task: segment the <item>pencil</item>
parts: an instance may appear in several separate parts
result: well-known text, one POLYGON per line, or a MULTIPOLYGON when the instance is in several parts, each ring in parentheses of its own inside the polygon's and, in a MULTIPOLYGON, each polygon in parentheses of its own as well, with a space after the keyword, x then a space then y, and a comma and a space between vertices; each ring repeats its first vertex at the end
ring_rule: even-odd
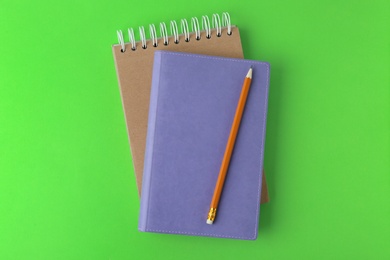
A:
POLYGON ((226 176, 227 171, 231 157, 235 142, 238 131, 240 124, 243 112, 246 102, 252 78, 252 66, 250 68, 244 80, 244 81, 239 99, 234 118, 225 150, 221 166, 216 184, 207 219, 206 224, 213 224, 216 216, 216 212, 222 191, 226 176))

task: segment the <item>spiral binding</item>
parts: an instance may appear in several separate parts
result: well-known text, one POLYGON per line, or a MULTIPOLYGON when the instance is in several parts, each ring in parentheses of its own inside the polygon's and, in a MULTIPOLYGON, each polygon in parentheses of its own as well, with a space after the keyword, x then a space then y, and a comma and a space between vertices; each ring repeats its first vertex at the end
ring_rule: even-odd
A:
MULTIPOLYGON (((216 36, 221 38, 222 34, 222 27, 227 27, 227 35, 231 35, 232 33, 230 15, 225 11, 222 15, 222 20, 218 14, 212 14, 212 28, 210 25, 210 21, 208 15, 203 15, 201 22, 202 28, 206 33, 206 38, 212 38, 211 29, 216 29, 216 36)), ((181 19, 180 21, 181 35, 179 33, 177 24, 175 20, 170 21, 170 35, 168 35, 167 27, 165 23, 163 22, 160 23, 160 37, 162 38, 164 46, 169 44, 169 36, 173 37, 173 42, 177 44, 180 42, 180 36, 183 36, 186 42, 190 41, 191 34, 188 23, 186 19, 181 19)), ((191 28, 193 33, 195 33, 195 39, 200 41, 201 37, 200 30, 199 21, 197 17, 191 17, 191 28)), ((153 47, 158 47, 158 38, 156 28, 154 24, 150 24, 149 27, 150 39, 153 47)), ((144 26, 139 26, 140 40, 141 46, 144 50, 148 47, 147 42, 144 26)), ((128 32, 129 42, 131 45, 131 50, 135 51, 137 47, 133 29, 129 27, 128 32)), ((119 43, 121 46, 121 52, 126 52, 126 46, 123 34, 121 30, 117 30, 117 35, 119 43)))

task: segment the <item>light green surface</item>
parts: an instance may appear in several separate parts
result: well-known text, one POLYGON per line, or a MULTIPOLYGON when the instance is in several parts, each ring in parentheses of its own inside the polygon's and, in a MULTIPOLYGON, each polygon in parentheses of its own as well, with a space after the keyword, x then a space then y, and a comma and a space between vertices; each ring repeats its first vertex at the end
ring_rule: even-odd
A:
POLYGON ((390 259, 390 124, 390 1, 185 1, 159 1, 154 4, 147 1, 100 1, 76 0, 57 2, 52 1, 0 0, 0 259, 390 259), (197 17, 230 11, 232 22, 240 27, 246 58, 269 61, 271 65, 271 81, 265 163, 271 198, 271 204, 262 206, 258 240, 254 242, 211 238, 143 233, 137 231, 139 204, 111 48, 111 44, 116 43, 116 30, 175 19, 197 17))

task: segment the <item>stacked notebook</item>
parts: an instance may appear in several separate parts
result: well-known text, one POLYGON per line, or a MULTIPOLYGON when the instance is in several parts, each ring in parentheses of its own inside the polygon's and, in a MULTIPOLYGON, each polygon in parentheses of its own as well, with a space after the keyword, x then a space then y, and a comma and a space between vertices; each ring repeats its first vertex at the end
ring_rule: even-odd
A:
POLYGON ((268 202, 268 194, 262 172, 263 167, 264 145, 269 79, 269 65, 263 62, 244 60, 238 28, 230 25, 229 15, 223 13, 224 28, 218 23, 218 19, 214 16, 216 28, 212 29, 207 24, 208 18, 202 17, 206 30, 200 30, 196 19, 192 19, 194 32, 189 32, 185 25, 183 34, 178 34, 175 23, 171 22, 173 33, 168 37, 165 24, 160 25, 162 38, 156 38, 155 26, 150 26, 151 39, 147 40, 141 27, 141 41, 135 43, 132 29, 129 30, 130 42, 125 44, 122 33, 118 33, 120 44, 113 46, 113 50, 137 181, 141 199, 139 226, 140 231, 245 239, 253 239, 257 238, 260 202, 268 202), (251 65, 253 69, 253 79, 229 167, 218 210, 218 215, 213 225, 206 225, 206 219, 210 203, 243 81, 246 73, 251 65))

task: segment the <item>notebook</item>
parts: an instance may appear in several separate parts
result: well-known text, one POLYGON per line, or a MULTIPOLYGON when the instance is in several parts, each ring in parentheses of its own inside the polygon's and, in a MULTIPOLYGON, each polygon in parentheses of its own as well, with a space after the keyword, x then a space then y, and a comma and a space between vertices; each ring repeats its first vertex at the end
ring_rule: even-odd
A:
POLYGON ((243 239, 256 239, 258 230, 263 162, 269 79, 269 64, 263 62, 175 52, 155 51, 153 74, 144 169, 144 175, 139 222, 139 231, 243 239), (206 224, 206 220, 219 171, 243 82, 250 66, 253 66, 253 78, 233 152, 214 224, 210 225, 206 224))
MULTIPOLYGON (((128 31, 129 35, 129 42, 125 42, 122 32, 118 30, 118 38, 120 43, 112 47, 125 117, 136 179, 139 195, 141 194, 146 137, 151 81, 152 75, 153 57, 155 50, 167 50, 183 52, 188 52, 236 58, 243 58, 243 54, 239 32, 238 28, 230 24, 230 17, 228 13, 223 13, 222 20, 218 14, 212 15, 211 24, 208 16, 202 16, 201 20, 195 17, 191 19, 191 28, 194 29, 190 32, 187 19, 181 19, 179 25, 183 31, 179 35, 178 24, 174 19, 167 25, 162 22, 159 27, 161 37, 157 39, 157 33, 156 26, 152 24, 149 26, 150 38, 148 40, 143 26, 139 27, 140 35, 140 41, 135 42, 134 31, 131 27, 128 31), (170 33, 168 33, 167 27, 170 27, 170 33), (204 30, 200 29, 200 24, 204 30)), ((269 202, 268 192, 265 180, 264 184, 262 198, 262 203, 269 202)))

